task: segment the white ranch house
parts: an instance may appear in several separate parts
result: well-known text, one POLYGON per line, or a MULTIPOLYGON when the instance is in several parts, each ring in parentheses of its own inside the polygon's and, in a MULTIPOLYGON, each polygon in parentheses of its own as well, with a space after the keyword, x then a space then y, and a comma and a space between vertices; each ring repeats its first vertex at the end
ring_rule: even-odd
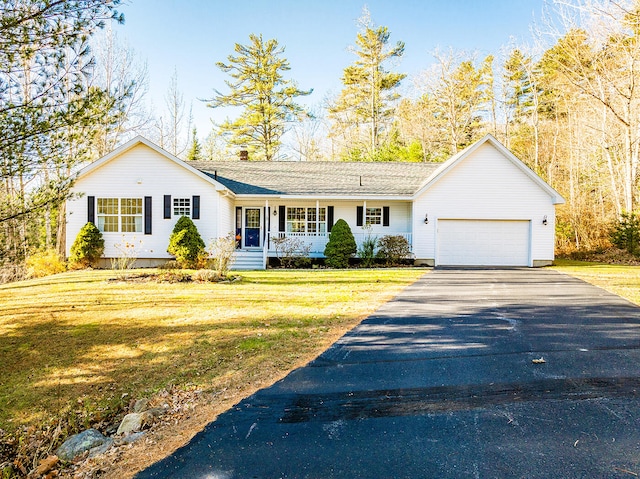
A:
POLYGON ((135 138, 80 171, 74 189, 76 196, 67 202, 67 253, 82 226, 89 221, 95 223, 105 236, 105 259, 120 257, 125 243, 134 244, 139 266, 157 265, 172 258, 166 251, 170 234, 178 218, 183 215, 191 217, 205 242, 233 233, 240 237, 234 267, 238 269, 265 269, 269 257, 275 257, 272 237, 296 236, 311 246, 310 256, 321 257, 333 224, 341 218, 349 224, 359 244, 369 232, 372 236, 403 235, 409 240, 416 264, 435 266, 540 266, 550 264, 554 258, 555 205, 565 202, 562 197, 493 137, 488 135, 443 163, 257 162, 252 161, 184 162, 142 137, 135 138))

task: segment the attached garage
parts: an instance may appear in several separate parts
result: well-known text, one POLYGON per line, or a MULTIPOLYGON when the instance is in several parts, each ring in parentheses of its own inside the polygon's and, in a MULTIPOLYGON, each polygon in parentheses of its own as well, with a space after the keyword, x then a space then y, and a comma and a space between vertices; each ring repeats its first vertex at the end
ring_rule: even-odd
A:
POLYGON ((531 266, 530 254, 531 236, 531 226, 529 220, 486 220, 440 219, 437 225, 437 248, 436 265, 447 266, 531 266))

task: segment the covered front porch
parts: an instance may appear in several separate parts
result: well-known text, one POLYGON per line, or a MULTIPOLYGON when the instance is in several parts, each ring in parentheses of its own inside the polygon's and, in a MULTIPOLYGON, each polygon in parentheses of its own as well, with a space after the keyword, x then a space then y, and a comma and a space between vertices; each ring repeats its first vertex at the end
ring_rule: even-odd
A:
POLYGON ((333 224, 339 219, 343 219, 349 224, 359 250, 367 239, 378 238, 388 235, 401 235, 408 241, 409 245, 413 246, 413 236, 411 230, 411 205, 408 201, 374 200, 351 200, 315 201, 286 199, 275 204, 267 200, 261 205, 251 202, 237 203, 235 209, 235 231, 237 247, 237 259, 236 264, 247 263, 244 267, 235 269, 251 269, 266 268, 268 259, 282 256, 282 249, 278 240, 291 239, 289 245, 294 244, 299 246, 299 252, 303 252, 312 258, 322 258, 333 224))

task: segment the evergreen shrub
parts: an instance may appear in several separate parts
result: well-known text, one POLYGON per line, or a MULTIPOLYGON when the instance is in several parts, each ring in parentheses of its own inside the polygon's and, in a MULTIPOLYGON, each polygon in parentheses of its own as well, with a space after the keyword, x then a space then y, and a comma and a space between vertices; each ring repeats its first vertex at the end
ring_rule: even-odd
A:
POLYGON ((610 234, 611 242, 620 249, 624 249, 631 254, 636 255, 640 254, 640 218, 637 213, 630 212, 632 213, 623 212, 617 224, 613 226, 610 234))
POLYGON ((339 219, 333 226, 326 246, 324 252, 326 259, 325 264, 334 268, 346 268, 349 264, 349 259, 357 252, 357 246, 354 237, 350 228, 346 221, 339 219))
POLYGON ((196 226, 190 218, 182 216, 177 221, 169 240, 169 244, 167 252, 175 256, 176 261, 181 268, 195 268, 203 264, 206 257, 205 245, 198 231, 196 226))
POLYGON ((87 222, 79 232, 71 248, 70 253, 69 262, 73 268, 84 268, 92 266, 97 266, 97 262, 103 254, 105 245, 102 233, 92 222, 87 222))

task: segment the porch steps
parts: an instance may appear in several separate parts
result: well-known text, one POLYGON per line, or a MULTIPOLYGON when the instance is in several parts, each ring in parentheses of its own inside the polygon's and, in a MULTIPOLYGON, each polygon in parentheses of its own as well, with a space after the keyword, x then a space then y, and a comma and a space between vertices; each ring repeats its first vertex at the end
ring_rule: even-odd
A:
POLYGON ((264 269, 263 260, 263 255, 262 251, 243 251, 239 250, 235 252, 235 253, 233 262, 231 266, 231 270, 260 270, 264 269))

